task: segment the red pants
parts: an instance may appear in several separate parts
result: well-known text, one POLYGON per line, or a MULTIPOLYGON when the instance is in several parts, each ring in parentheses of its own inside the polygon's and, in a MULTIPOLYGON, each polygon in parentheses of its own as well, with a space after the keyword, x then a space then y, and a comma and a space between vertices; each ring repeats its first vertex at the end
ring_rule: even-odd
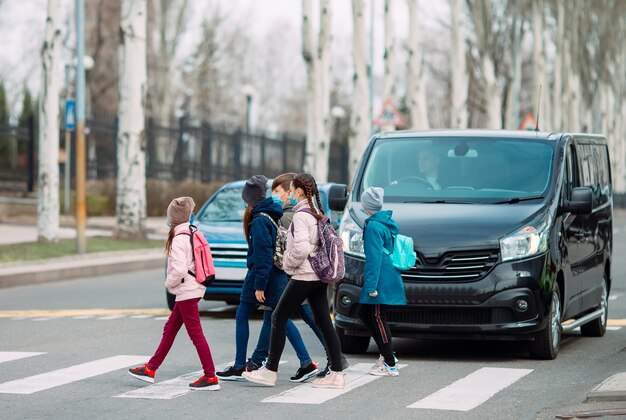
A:
POLYGON ((184 324, 190 338, 195 346, 203 368, 205 375, 211 376, 215 376, 215 368, 210 349, 203 332, 199 317, 198 304, 200 298, 181 301, 177 301, 169 317, 164 326, 162 339, 154 355, 147 364, 148 369, 157 370, 163 362, 173 344, 177 334, 183 324, 184 324))

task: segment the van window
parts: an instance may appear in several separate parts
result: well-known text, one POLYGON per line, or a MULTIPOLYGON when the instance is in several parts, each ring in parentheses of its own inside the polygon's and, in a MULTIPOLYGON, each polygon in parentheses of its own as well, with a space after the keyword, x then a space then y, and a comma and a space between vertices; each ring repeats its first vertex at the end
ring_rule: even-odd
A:
POLYGON ((593 207, 596 208, 608 202, 610 193, 610 170, 606 146, 594 144, 578 144, 576 148, 578 156, 578 168, 581 175, 580 180, 582 186, 591 188, 593 195, 593 207))
POLYGON ((220 191, 207 206, 202 214, 198 215, 198 219, 203 222, 213 222, 217 221, 222 222, 230 221, 237 222, 242 222, 246 206, 241 196, 242 192, 242 188, 231 188, 220 191))
POLYGON ((527 198, 545 196, 550 186, 553 168, 554 146, 552 142, 523 139, 473 138, 441 138, 377 139, 367 161, 359 187, 359 193, 369 186, 384 187, 386 202, 424 201, 428 202, 441 200, 455 202, 486 203, 511 198, 527 198))

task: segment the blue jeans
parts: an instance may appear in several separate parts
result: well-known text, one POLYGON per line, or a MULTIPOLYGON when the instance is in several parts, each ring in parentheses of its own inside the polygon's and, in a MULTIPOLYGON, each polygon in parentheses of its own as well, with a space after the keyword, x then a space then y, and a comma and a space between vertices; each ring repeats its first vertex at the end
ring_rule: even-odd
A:
MULTIPOLYGON (((247 347, 249 336, 249 320, 252 313, 256 308, 256 304, 253 303, 241 302, 236 313, 236 348, 235 367, 240 368, 244 367, 246 362, 247 347)), ((268 354, 271 328, 271 319, 272 313, 268 311, 264 311, 263 322, 259 336, 257 346, 251 358, 252 362, 260 366, 266 358, 268 354)), ((312 360, 305 346, 301 336, 297 328, 290 319, 287 325, 287 337, 292 345, 302 366, 306 366, 312 362, 312 360)))

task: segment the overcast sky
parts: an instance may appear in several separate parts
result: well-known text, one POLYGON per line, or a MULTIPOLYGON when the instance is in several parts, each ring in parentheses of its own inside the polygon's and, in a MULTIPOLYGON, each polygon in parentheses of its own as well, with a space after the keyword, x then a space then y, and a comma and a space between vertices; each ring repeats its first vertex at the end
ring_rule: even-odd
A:
MULTIPOLYGON (((10 105, 15 109, 20 107, 22 85, 26 84, 36 93, 40 88, 40 50, 43 38, 47 0, 4 0, 0 10, 0 77, 3 77, 7 86, 10 105)), ((199 0, 190 2, 192 10, 188 33, 182 41, 181 52, 185 54, 190 52, 197 40, 202 19, 212 7, 218 7, 228 15, 229 19, 241 19, 247 23, 250 32, 260 37, 275 25, 286 24, 291 29, 289 35, 298 37, 298 43, 292 43, 294 49, 300 46, 301 0, 199 0)), ((352 24, 350 0, 333 0, 331 4, 332 10, 332 34, 335 39, 334 54, 351 54, 351 38, 352 24)), ((373 35, 376 59, 374 69, 376 74, 382 74, 383 36, 383 0, 368 0, 366 15, 369 28, 370 13, 369 8, 373 1, 375 9, 374 31, 373 35)), ((427 32, 439 27, 438 21, 446 18, 448 11, 447 1, 431 2, 420 0, 423 27, 422 31, 427 32)), ((408 8, 405 0, 396 0, 394 7, 396 28, 394 30, 397 39, 404 39, 408 31, 408 8)), ((64 22, 70 20, 73 24, 75 0, 60 0, 64 22)), ((300 59, 298 49, 292 53, 300 59)), ((59 71, 63 72, 60 64, 59 71)))

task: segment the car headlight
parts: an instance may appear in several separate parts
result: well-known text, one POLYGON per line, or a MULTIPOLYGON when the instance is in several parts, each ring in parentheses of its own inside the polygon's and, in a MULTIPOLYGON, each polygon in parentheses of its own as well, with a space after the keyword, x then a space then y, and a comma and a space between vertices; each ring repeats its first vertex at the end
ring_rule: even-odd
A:
POLYGON ((343 242, 344 252, 345 252, 365 259, 363 239, 363 230, 351 217, 347 208, 342 219, 339 230, 340 236, 343 242))
POLYGON ((546 222, 537 227, 531 226, 526 226, 515 232, 500 239, 500 248, 502 261, 507 261, 526 258, 545 252, 548 248, 549 227, 550 223, 546 222))

